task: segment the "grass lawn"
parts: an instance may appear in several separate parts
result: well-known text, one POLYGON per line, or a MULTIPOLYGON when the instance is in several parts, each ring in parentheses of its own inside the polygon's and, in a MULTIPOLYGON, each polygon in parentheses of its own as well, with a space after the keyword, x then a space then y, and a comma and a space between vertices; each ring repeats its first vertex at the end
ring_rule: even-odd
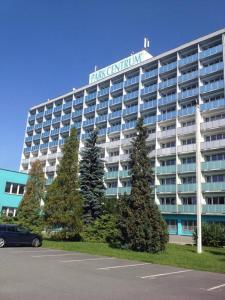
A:
POLYGON ((204 252, 201 254, 196 254, 196 246, 168 244, 166 251, 162 253, 156 254, 143 253, 126 250, 115 249, 110 247, 104 243, 71 242, 59 242, 44 240, 43 245, 45 247, 65 250, 68 251, 75 251, 97 255, 110 256, 123 259, 128 259, 138 261, 148 262, 157 264, 168 265, 185 268, 191 269, 208 271, 215 272, 225 273, 225 249, 221 248, 214 248, 204 247, 204 252))

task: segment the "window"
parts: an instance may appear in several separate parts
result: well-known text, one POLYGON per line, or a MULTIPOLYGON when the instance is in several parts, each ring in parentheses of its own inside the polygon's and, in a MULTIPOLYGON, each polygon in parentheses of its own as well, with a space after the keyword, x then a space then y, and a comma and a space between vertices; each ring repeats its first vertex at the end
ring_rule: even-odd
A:
POLYGON ((189 184, 196 183, 196 176, 191 176, 187 177, 183 177, 182 179, 182 183, 185 184, 189 184))
POLYGON ((11 183, 7 182, 6 181, 5 191, 6 193, 10 193, 10 191, 11 183))
POLYGON ((17 192, 21 195, 25 194, 24 193, 25 185, 19 185, 19 192, 17 192))
POLYGON ((6 182, 5 191, 5 193, 17 194, 21 195, 24 194, 25 185, 23 184, 19 184, 10 182, 6 182))
POLYGON ((183 197, 182 200, 182 204, 185 205, 195 205, 196 203, 196 197, 192 196, 194 197, 183 197))
POLYGON ((16 232, 16 227, 14 226, 8 226, 6 227, 8 232, 16 232))
POLYGON ((161 179, 161 184, 163 185, 172 184, 176 184, 176 178, 175 177, 169 178, 171 177, 167 178, 161 179))
POLYGON ((224 205, 225 203, 225 197, 223 196, 218 196, 214 197, 207 197, 206 200, 207 204, 210 205, 219 205, 217 204, 221 205, 224 205))
POLYGON ((206 181, 209 182, 224 182, 225 180, 225 175, 217 174, 218 175, 214 175, 206 176, 206 181))
POLYGON ((163 205, 175 205, 176 203, 176 198, 174 197, 164 197, 160 198, 160 204, 163 205))
POLYGON ((184 232, 193 232, 196 227, 196 221, 194 220, 186 220, 182 221, 182 228, 184 232))
POLYGON ((188 157, 182 158, 182 164, 186 164, 195 163, 196 161, 196 159, 193 155, 192 157, 188 157))
POLYGON ((168 219, 170 220, 166 220, 166 221, 168 228, 169 231, 176 231, 177 229, 177 221, 176 220, 168 219))

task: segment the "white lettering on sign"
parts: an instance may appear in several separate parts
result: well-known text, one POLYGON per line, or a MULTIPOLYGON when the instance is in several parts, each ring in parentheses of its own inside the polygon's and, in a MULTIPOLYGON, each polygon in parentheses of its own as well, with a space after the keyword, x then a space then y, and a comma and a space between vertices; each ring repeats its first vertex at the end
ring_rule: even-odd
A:
POLYGON ((99 70, 94 72, 89 75, 89 84, 93 83, 115 74, 121 71, 130 67, 138 64, 152 57, 147 51, 143 50, 143 51, 137 53, 130 56, 111 65, 99 70))

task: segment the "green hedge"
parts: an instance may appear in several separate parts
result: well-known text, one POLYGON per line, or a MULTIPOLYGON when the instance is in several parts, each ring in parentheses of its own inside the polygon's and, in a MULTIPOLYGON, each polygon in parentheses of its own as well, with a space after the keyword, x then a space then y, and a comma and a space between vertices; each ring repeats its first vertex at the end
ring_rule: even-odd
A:
MULTIPOLYGON (((203 223, 202 226, 202 243, 204 246, 217 247, 221 247, 225 246, 225 225, 218 223, 203 223)), ((195 243, 197 243, 197 228, 193 234, 193 236, 195 243)))

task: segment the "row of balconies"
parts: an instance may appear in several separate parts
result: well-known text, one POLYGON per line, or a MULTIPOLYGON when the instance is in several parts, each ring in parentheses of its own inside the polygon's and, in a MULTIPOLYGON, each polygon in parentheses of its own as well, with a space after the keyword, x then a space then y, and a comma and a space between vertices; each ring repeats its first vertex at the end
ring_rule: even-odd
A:
MULTIPOLYGON (((192 214, 196 214, 197 210, 197 209, 196 205, 159 205, 159 207, 162 213, 181 213, 181 214, 185 213, 192 214)), ((202 214, 225 214, 225 205, 211 205, 203 204, 202 207, 202 214)))

